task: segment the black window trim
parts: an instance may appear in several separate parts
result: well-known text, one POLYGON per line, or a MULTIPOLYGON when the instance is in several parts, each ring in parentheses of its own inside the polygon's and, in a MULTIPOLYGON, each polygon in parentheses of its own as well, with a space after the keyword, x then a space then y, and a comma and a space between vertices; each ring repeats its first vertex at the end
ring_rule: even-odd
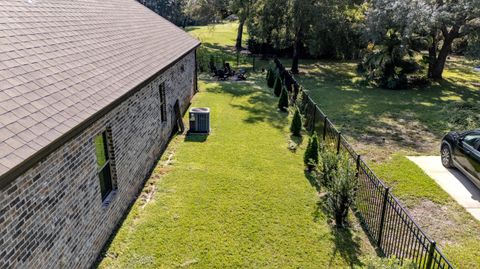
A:
MULTIPOLYGON (((110 127, 107 127, 100 133, 95 136, 102 136, 102 141, 104 146, 105 156, 105 163, 101 167, 97 167, 97 177, 99 181, 99 184, 103 184, 100 182, 101 178, 101 173, 105 173, 105 169, 108 169, 109 180, 110 186, 108 190, 104 193, 100 192, 103 206, 108 206, 111 200, 112 195, 116 190, 116 185, 114 181, 114 172, 112 168, 111 156, 109 151, 111 148, 109 138, 108 136, 110 127)), ((95 157, 98 159, 98 156, 95 157)))
POLYGON ((160 114, 161 122, 163 123, 167 122, 167 108, 166 91, 166 87, 165 82, 161 82, 158 87, 158 90, 160 98, 160 114))

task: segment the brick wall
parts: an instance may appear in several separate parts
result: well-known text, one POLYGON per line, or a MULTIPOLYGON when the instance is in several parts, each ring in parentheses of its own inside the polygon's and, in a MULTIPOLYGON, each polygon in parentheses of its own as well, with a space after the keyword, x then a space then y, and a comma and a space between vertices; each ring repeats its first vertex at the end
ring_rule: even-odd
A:
POLYGON ((111 111, 80 134, 65 144, 0 191, 0 268, 86 268, 92 265, 107 240, 142 186, 145 178, 165 147, 172 128, 173 106, 178 98, 183 113, 188 106, 193 93, 195 65, 194 51, 186 56, 146 86, 111 111), (107 126, 111 127, 112 142, 115 155, 116 179, 117 188, 107 206, 102 202, 98 177, 94 141, 95 136, 104 131, 107 126), (158 87, 163 81, 166 86, 167 114, 168 120, 162 124, 160 119, 159 94, 158 87))

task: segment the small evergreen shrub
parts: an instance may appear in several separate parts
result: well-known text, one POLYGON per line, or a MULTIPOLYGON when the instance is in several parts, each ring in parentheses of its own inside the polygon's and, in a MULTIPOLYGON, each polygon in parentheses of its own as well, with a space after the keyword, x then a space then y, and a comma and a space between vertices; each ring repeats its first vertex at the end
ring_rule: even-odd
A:
POLYGON ((278 108, 282 111, 287 111, 289 104, 287 89, 283 88, 280 96, 278 104, 278 108))
POLYGON ((342 228, 344 227, 347 219, 350 206, 352 206, 355 201, 357 185, 356 174, 355 168, 350 165, 346 156, 343 156, 338 159, 337 170, 331 174, 333 176, 327 188, 326 201, 326 207, 329 213, 334 219, 337 227, 342 228))
POLYGON ((302 125, 302 121, 300 113, 297 107, 296 108, 295 106, 294 111, 295 109, 291 124, 290 129, 292 135, 299 137, 301 136, 302 125))
POLYGON ((304 163, 308 170, 309 171, 311 171, 317 164, 318 166, 319 158, 319 147, 317 134, 315 131, 312 136, 309 139, 306 150, 304 154, 304 163))
POLYGON ((274 69, 272 68, 269 69, 270 73, 270 74, 268 78, 267 84, 269 88, 273 88, 275 83, 276 77, 276 73, 274 69))
POLYGON ((317 180, 320 186, 324 187, 327 191, 332 185, 332 183, 336 178, 339 165, 340 161, 340 156, 334 152, 330 150, 322 150, 320 155, 318 169, 317 180))
POLYGON ((275 96, 279 97, 281 95, 282 89, 282 82, 280 77, 281 76, 277 74, 275 79, 274 88, 274 92, 275 96))

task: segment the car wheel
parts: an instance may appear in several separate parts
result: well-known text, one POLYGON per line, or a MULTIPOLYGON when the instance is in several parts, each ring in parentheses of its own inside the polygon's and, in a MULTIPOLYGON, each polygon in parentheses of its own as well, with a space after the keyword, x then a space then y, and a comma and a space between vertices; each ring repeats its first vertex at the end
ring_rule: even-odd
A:
POLYGON ((452 158, 450 148, 448 145, 443 145, 441 149, 441 155, 442 165, 447 168, 451 168, 453 167, 452 162, 452 158))

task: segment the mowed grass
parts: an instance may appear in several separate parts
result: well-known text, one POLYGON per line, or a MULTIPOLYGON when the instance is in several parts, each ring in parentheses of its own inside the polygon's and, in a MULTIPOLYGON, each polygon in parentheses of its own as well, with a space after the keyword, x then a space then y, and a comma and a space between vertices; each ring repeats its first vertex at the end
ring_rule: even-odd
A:
MULTIPOLYGON (((238 30, 238 23, 234 22, 229 22, 231 23, 215 24, 204 26, 195 26, 187 27, 187 31, 192 35, 202 42, 202 44, 209 46, 216 46, 222 48, 234 48, 236 41, 236 34, 238 30)), ((244 30, 243 39, 244 41, 248 40, 248 33, 245 26, 244 30)))
POLYGON ((303 86, 309 90, 312 96, 338 127, 358 145, 359 151, 374 160, 378 160, 390 156, 392 152, 402 151, 408 154, 438 154, 441 137, 451 128, 448 120, 451 116, 446 107, 456 102, 480 102, 480 88, 473 85, 480 82, 480 73, 472 71, 475 63, 459 57, 451 57, 444 75, 445 81, 435 82, 430 87, 408 90, 388 90, 367 86, 356 72, 356 62, 304 61, 301 67, 302 74, 298 77, 303 86))
POLYGON ((204 76, 200 84, 201 91, 193 100, 193 106, 210 107, 212 111, 212 132, 208 137, 190 136, 177 136, 171 144, 166 155, 154 171, 143 196, 151 199, 138 199, 107 250, 99 268, 170 268, 181 267, 204 268, 347 268, 361 264, 362 256, 374 253, 355 219, 351 218, 352 228, 345 231, 338 231, 330 225, 327 217, 317 204, 319 197, 304 175, 302 158, 303 147, 296 152, 288 151, 288 116, 276 110, 277 99, 264 86, 264 74, 255 74, 246 82, 216 82, 204 76))
MULTIPOLYGON (((392 189, 393 193, 408 207, 416 220, 432 239, 436 240, 449 259, 459 268, 477 268, 480 263, 478 240, 480 240, 480 224, 460 206, 415 164, 405 157, 409 155, 438 155, 441 138, 452 127, 448 124, 449 110, 445 107, 454 102, 478 102, 480 98, 480 89, 473 84, 480 82, 480 75, 471 69, 480 62, 469 61, 461 57, 451 56, 447 64, 444 81, 434 83, 427 88, 404 91, 394 91, 375 88, 361 83, 362 79, 356 72, 357 62, 347 62, 308 60, 300 60, 301 73, 297 78, 322 108, 374 170, 392 189)), ((206 28, 198 28, 190 32, 195 35, 202 35, 204 43, 224 57, 234 43, 236 24, 230 24, 206 28)), ((291 65, 291 59, 280 59, 287 67, 291 65)), ((258 67, 266 67, 269 62, 257 61, 258 67)), ((233 61, 232 55, 226 60, 233 61)))
POLYGON ((448 118, 452 116, 448 108, 452 103, 469 102, 480 102, 480 89, 476 84, 480 82, 480 74, 472 70, 476 63, 460 57, 451 56, 447 64, 444 81, 433 82, 431 86, 420 89, 393 91, 367 86, 356 72, 356 63, 306 60, 301 63, 301 73, 297 78, 310 93, 313 98, 365 159, 379 177, 392 187, 392 191, 410 210, 415 219, 432 239, 436 240, 443 251, 457 268, 478 268, 480 263, 480 246, 476 243, 480 238, 480 224, 457 203, 431 178, 427 175, 415 164, 405 157, 411 155, 438 155, 442 136, 451 129, 448 118))

